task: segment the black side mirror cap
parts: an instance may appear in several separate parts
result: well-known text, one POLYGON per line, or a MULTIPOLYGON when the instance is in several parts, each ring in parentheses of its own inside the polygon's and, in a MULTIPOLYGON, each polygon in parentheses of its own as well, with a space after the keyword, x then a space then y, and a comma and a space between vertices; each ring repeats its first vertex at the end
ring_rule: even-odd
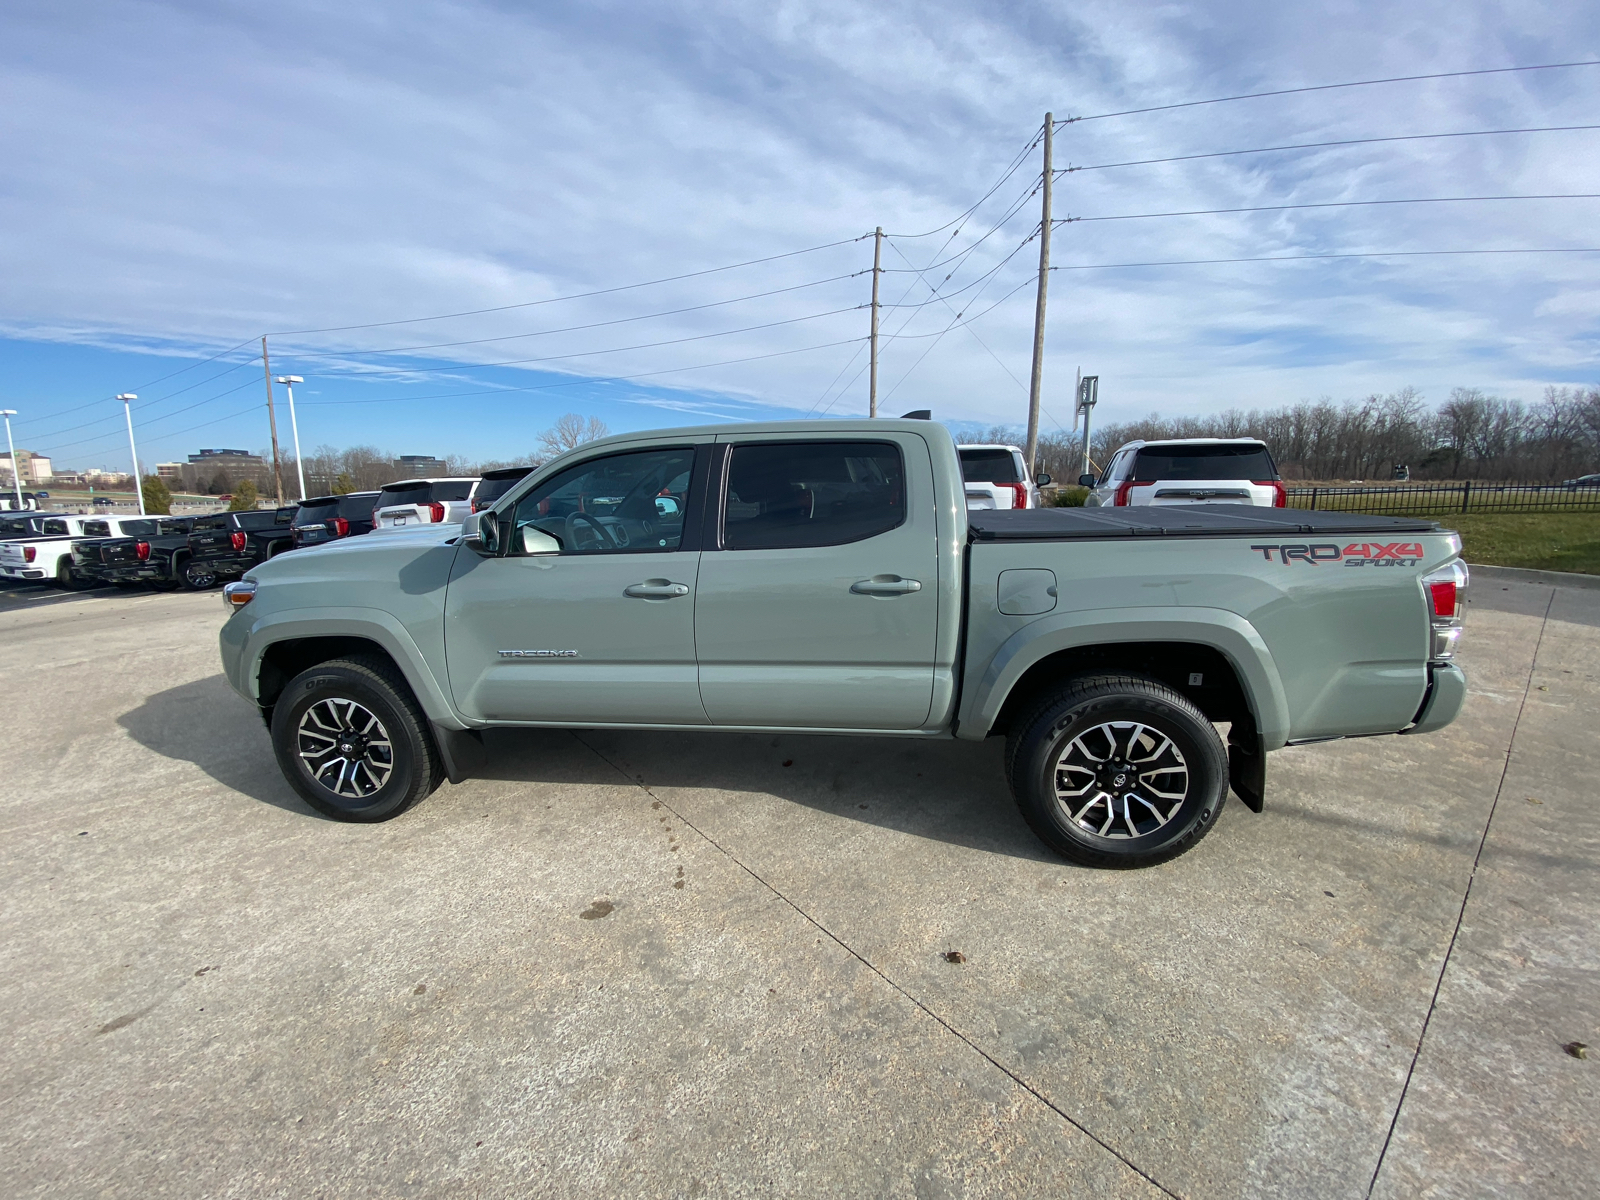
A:
POLYGON ((1097 479, 1095 475, 1091 474, 1081 474, 1078 478, 1078 486, 1089 488, 1093 488, 1097 486, 1097 479))

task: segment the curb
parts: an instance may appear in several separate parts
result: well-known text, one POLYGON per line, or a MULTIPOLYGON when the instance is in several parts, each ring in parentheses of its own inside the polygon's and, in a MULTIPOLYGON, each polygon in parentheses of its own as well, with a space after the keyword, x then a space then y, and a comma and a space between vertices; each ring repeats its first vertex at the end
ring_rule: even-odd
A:
POLYGON ((1585 589, 1600 589, 1600 575, 1595 575, 1522 568, 1473 564, 1469 562, 1468 566, 1474 578, 1507 582, 1522 582, 1547 586, 1574 587, 1585 589))

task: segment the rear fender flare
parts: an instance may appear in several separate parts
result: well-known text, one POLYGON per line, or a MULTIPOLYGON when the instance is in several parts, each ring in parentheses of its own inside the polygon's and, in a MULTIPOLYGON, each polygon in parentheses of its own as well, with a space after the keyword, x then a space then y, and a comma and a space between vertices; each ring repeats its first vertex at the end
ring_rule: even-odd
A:
MULTIPOLYGON (((260 702, 260 666, 267 649, 278 642, 321 637, 352 637, 368 639, 383 648, 401 671, 429 720, 443 728, 460 730, 470 728, 455 711, 445 691, 411 635, 398 619, 381 609, 331 608, 293 609, 264 616, 245 633, 239 661, 242 666, 242 689, 252 699, 260 702)), ((225 645, 228 631, 224 626, 225 645)))
POLYGON ((1016 631, 995 653, 980 678, 970 681, 961 701, 957 737, 977 740, 986 737, 994 725, 1010 692, 1032 666, 1051 654, 1075 648, 1116 643, 1185 642, 1211 647, 1225 656, 1237 672, 1266 750, 1284 746, 1291 730, 1286 695, 1272 656, 1261 634, 1244 618, 1230 611, 1208 608, 1151 607, 1113 610, 1082 610, 1046 616, 1016 631))

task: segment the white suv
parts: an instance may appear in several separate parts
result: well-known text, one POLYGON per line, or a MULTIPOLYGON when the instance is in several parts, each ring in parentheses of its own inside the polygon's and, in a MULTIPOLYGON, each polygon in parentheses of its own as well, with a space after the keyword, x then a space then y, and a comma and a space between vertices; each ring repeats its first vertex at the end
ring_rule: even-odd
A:
POLYGON ((1286 492, 1267 445, 1255 438, 1216 439, 1198 438, 1129 442, 1116 451, 1102 476, 1083 475, 1078 482, 1092 489, 1085 503, 1090 506, 1163 505, 1209 503, 1232 503, 1271 507, 1286 507, 1286 492))
POLYGON ((424 478, 398 481, 384 486, 379 494, 373 510, 373 525, 375 529, 382 529, 431 523, 460 523, 470 514, 472 494, 478 482, 477 478, 424 478))
MULTIPOLYGON (((1040 502, 1038 487, 1032 480, 1021 449, 1013 445, 991 444, 962 444, 957 446, 965 483, 966 505, 969 510, 1003 510, 1037 508, 1040 502)), ((1050 476, 1043 473, 1037 481, 1038 485, 1049 484, 1050 476)))

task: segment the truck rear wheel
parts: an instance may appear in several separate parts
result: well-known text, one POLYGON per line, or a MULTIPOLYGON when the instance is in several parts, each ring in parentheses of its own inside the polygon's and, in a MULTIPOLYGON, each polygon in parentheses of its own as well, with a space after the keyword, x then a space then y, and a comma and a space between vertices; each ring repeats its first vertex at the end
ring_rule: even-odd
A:
POLYGON ((1183 695, 1150 679, 1127 675, 1104 675, 1073 679, 1018 726, 1007 747, 1008 781, 1025 820, 1041 839, 1068 860, 1092 867, 1132 868, 1158 864, 1190 850, 1215 824, 1225 801, 1228 783, 1226 751, 1212 723, 1183 695))
POLYGON ((275 755, 288 782, 315 810, 335 819, 352 822, 377 822, 395 817, 434 791, 443 779, 442 764, 425 719, 403 678, 391 665, 378 659, 331 660, 303 671, 290 682, 274 707, 271 732, 275 755))

